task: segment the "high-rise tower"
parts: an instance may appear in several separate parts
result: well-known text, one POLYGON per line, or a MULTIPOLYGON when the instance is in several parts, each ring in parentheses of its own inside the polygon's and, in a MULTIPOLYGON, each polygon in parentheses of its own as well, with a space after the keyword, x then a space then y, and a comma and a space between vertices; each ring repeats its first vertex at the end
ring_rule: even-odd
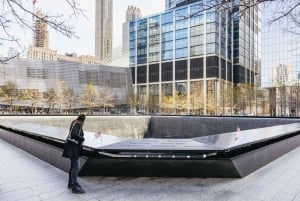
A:
POLYGON ((149 112, 165 112, 169 114, 175 112, 202 114, 233 114, 232 104, 234 100, 232 94, 234 85, 241 86, 247 84, 254 84, 260 71, 260 37, 261 23, 259 6, 255 6, 248 9, 242 14, 241 10, 216 9, 213 5, 217 4, 218 0, 166 0, 166 11, 159 13, 130 22, 130 43, 129 56, 135 93, 139 101, 148 107, 149 112))
POLYGON ((113 0, 96 0, 96 6, 95 33, 95 54, 96 58, 103 61, 103 62, 107 62, 111 60, 112 56, 112 40, 113 18, 113 0))
POLYGON ((43 14, 41 10, 37 10, 34 25, 33 42, 33 46, 36 47, 48 48, 49 44, 49 34, 47 28, 48 27, 47 22, 47 16, 44 14, 43 14))
POLYGON ((142 17, 142 15, 140 9, 136 7, 132 6, 128 6, 126 13, 126 21, 127 22, 123 23, 122 44, 122 48, 123 52, 127 52, 129 49, 129 27, 130 21, 133 21, 137 19, 142 17))

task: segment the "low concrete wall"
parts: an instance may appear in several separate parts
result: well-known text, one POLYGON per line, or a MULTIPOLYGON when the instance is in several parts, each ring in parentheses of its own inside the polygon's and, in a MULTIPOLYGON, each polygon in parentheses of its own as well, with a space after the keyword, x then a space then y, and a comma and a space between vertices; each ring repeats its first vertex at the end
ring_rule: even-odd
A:
MULTIPOLYGON (((212 117, 190 116, 112 116, 87 116, 84 127, 84 130, 92 132, 96 132, 100 131, 103 133, 121 137, 138 138, 148 137, 159 138, 190 138, 215 134, 217 134, 235 131, 238 127, 242 130, 246 130, 272 126, 300 122, 300 118, 281 118, 259 117, 212 117)), ((69 128, 70 122, 76 118, 76 116, 0 116, 0 125, 6 121, 28 122, 65 128, 69 128)))
MULTIPOLYGON (((63 149, 35 140, 36 139, 31 139, 15 133, 0 129, 0 138, 15 146, 20 148, 29 153, 42 160, 47 162, 52 165, 66 172, 68 172, 69 168, 70 168, 70 160, 62 157, 62 153, 63 149)), ((81 164, 85 164, 86 160, 86 158, 85 157, 81 157, 81 164)))

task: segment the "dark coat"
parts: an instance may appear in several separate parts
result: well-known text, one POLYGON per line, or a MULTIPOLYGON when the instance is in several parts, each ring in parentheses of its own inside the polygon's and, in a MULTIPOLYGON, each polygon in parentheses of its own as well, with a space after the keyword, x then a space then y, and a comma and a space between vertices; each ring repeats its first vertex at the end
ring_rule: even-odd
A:
POLYGON ((73 138, 79 142, 79 144, 76 144, 72 142, 66 141, 64 146, 64 150, 62 156, 67 158, 74 159, 79 159, 81 152, 82 147, 82 143, 84 140, 84 133, 82 128, 80 122, 76 121, 73 121, 70 127, 70 131, 72 128, 71 137, 73 138), (74 125, 73 129, 72 130, 73 123, 74 125))

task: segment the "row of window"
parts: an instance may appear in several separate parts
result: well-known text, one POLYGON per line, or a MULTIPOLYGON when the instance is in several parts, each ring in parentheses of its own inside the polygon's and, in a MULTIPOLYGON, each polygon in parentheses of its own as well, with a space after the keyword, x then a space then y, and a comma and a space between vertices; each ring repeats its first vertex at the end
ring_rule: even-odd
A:
POLYGON ((87 83, 93 83, 91 84, 96 85, 107 86, 113 88, 122 88, 126 87, 126 78, 127 74, 126 73, 108 72, 100 72, 91 70, 89 71, 79 71, 79 82, 80 84, 87 83))
MULTIPOLYGON (((186 44, 186 40, 180 40, 176 41, 176 45, 175 56, 176 59, 180 58, 184 58, 187 57, 188 51, 186 44)), ((161 54, 161 60, 165 61, 165 60, 169 60, 173 59, 173 42, 171 41, 172 42, 163 43, 161 54)), ((160 60, 160 56, 159 47, 158 45, 153 45, 155 46, 150 46, 149 51, 148 62, 153 62, 158 61, 160 60)), ((204 54, 204 48, 205 46, 202 44, 198 44, 200 45, 195 45, 190 47, 190 56, 199 56, 204 54)), ((137 52, 137 64, 147 63, 147 49, 145 48, 140 48, 137 52)), ((215 54, 219 52, 219 45, 216 43, 209 43, 206 45, 206 54, 215 54)), ((130 64, 135 64, 135 49, 130 49, 130 64)), ((226 52, 226 48, 221 48, 221 55, 225 56, 226 52)))
MULTIPOLYGON (((189 15, 187 14, 186 9, 182 9, 175 12, 176 13, 171 12, 165 13, 161 15, 161 26, 159 21, 160 16, 157 16, 149 18, 149 26, 150 30, 154 32, 155 35, 159 30, 160 25, 162 30, 162 32, 167 32, 172 31, 174 26, 173 23, 175 23, 175 29, 178 30, 187 28, 189 24, 188 21, 189 21, 187 16, 192 16, 190 19, 190 27, 192 27, 202 25, 206 22, 207 23, 218 23, 219 16, 223 20, 221 21, 225 21, 225 15, 219 15, 219 13, 211 10, 206 12, 208 13, 204 16, 202 12, 199 12, 199 14, 193 14, 189 15), (173 21, 173 15, 175 15, 175 21, 173 21)), ((137 21, 130 22, 130 32, 140 31, 143 30, 147 30, 148 19, 144 18, 137 21)), ((224 26, 226 25, 223 22, 224 26)))
MULTIPOLYGON (((221 78, 225 80, 232 81, 232 65, 229 61, 226 68, 226 61, 222 59, 220 61, 218 57, 215 56, 211 57, 206 57, 206 77, 216 77, 221 78)), ((175 69, 173 69, 173 62, 167 62, 161 64, 161 81, 173 81, 173 70, 175 70, 175 80, 187 80, 187 60, 175 61, 175 69)), ((198 58, 196 59, 190 59, 190 79, 199 79, 203 78, 204 68, 204 58, 198 58)), ((135 83, 135 67, 132 67, 131 69, 133 77, 133 83, 138 84, 147 83, 147 66, 146 65, 142 66, 137 66, 137 83, 135 83)), ((149 71, 148 78, 149 83, 155 82, 159 82, 159 64, 150 64, 148 71, 149 71)), ((241 72, 237 72, 241 74, 246 72, 245 71, 241 72)))
MULTIPOLYGON (((162 27, 162 41, 168 41, 173 40, 173 24, 169 24, 168 26, 164 27, 162 27)), ((205 26, 201 25, 200 26, 192 27, 190 31, 190 35, 192 36, 203 35, 204 33, 204 27, 205 26)), ((211 34, 217 33, 219 32, 218 28, 218 24, 214 23, 210 23, 206 25, 206 33, 209 34, 213 33, 211 34)), ((189 29, 185 28, 184 29, 180 29, 175 31, 175 38, 178 39, 188 37, 188 30, 189 29)), ((139 30, 137 34, 138 43, 142 42, 146 43, 147 37, 147 30, 139 30)), ((153 31, 153 33, 149 35, 150 41, 156 40, 154 41, 159 42, 159 31, 155 31, 155 35, 153 31)), ((130 35, 130 44, 134 46, 136 32, 131 32, 130 35)), ((225 28, 224 26, 221 30, 222 35, 225 35, 225 28)), ((236 32, 234 37, 238 37, 239 33, 237 32, 236 32)))

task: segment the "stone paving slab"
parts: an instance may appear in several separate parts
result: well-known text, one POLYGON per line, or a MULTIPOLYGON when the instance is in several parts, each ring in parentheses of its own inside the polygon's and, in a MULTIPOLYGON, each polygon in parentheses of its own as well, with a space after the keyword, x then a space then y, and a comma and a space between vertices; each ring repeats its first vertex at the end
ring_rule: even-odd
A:
POLYGON ((67 188, 67 173, 66 173, 4 141, 0 140, 0 182, 4 182, 0 185, 0 201, 39 201, 43 200, 50 201, 66 201, 71 200, 94 201, 202 201, 300 201, 300 147, 272 162, 244 178, 238 179, 204 178, 168 178, 146 177, 80 177, 79 181, 88 193, 79 195, 73 194, 67 188))

